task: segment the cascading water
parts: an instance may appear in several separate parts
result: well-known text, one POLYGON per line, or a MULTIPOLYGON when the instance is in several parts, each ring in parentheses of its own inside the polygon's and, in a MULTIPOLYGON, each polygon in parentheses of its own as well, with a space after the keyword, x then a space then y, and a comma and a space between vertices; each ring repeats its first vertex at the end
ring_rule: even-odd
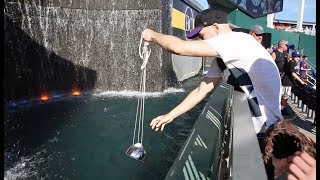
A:
MULTIPOLYGON (((161 31, 162 17, 162 1, 151 2, 147 1, 128 2, 124 0, 116 1, 90 1, 86 0, 70 1, 56 1, 52 0, 46 1, 13 1, 5 0, 5 48, 5 68, 11 79, 5 82, 5 96, 9 101, 24 98, 36 97, 44 91, 51 92, 60 91, 69 92, 74 88, 99 92, 108 91, 139 90, 139 57, 136 51, 140 33, 146 27, 161 31)), ((167 73, 172 69, 167 69, 169 61, 162 58, 163 51, 156 47, 153 51, 154 56, 150 59, 147 89, 151 91, 162 91, 173 84, 175 77, 167 73)))

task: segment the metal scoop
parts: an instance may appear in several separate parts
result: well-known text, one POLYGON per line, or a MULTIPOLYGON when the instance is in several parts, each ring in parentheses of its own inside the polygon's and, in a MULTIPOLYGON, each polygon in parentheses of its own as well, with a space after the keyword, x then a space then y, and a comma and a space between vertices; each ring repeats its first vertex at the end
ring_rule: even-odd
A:
POLYGON ((137 143, 131 146, 127 149, 126 154, 132 158, 137 160, 140 161, 144 162, 144 160, 146 156, 146 151, 144 149, 142 144, 141 143, 137 143))

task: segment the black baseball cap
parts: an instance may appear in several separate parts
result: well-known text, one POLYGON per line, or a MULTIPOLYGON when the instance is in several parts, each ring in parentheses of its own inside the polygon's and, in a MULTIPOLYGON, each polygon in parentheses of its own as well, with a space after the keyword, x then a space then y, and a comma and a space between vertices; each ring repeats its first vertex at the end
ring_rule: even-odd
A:
POLYGON ((250 28, 250 32, 254 32, 255 34, 260 35, 265 33, 262 27, 263 26, 257 25, 255 25, 250 28))
POLYGON ((227 18, 228 12, 221 9, 207 9, 203 11, 199 13, 198 13, 195 19, 195 28, 188 32, 187 33, 186 37, 192 39, 196 37, 197 37, 199 32, 201 31, 203 27, 209 26, 215 23, 222 24, 228 23, 228 19, 227 18))
POLYGON ((299 51, 293 51, 291 55, 293 56, 291 57, 300 57, 300 55, 299 51))

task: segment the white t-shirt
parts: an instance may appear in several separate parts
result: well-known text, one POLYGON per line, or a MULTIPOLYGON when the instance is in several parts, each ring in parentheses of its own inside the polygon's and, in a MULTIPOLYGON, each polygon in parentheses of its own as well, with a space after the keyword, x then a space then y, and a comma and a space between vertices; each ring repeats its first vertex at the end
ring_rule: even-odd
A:
POLYGON ((211 45, 216 50, 219 55, 213 62, 206 76, 211 78, 218 77, 222 77, 224 81, 234 86, 236 90, 238 89, 246 94, 248 98, 249 107, 251 112, 253 123, 256 133, 263 132, 278 119, 283 119, 280 108, 280 91, 281 83, 278 69, 274 61, 271 56, 264 47, 251 36, 248 34, 240 32, 230 32, 205 40, 204 41, 211 45))

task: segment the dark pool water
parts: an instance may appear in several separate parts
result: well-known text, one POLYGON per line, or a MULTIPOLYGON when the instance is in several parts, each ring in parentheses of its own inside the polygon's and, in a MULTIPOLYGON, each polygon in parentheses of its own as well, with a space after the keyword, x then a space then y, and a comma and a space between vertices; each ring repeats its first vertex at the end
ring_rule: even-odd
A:
POLYGON ((181 116, 167 126, 163 132, 155 132, 148 126, 153 117, 167 112, 179 103, 199 82, 201 77, 197 76, 182 83, 181 86, 169 89, 161 93, 149 93, 145 101, 145 112, 143 144, 147 154, 145 162, 139 162, 127 156, 125 152, 132 142, 137 102, 137 92, 106 92, 100 94, 76 97, 69 97, 49 102, 10 108, 5 118, 4 157, 4 179, 74 179, 79 180, 96 179, 135 179, 139 180, 164 179, 168 171, 201 111, 205 101, 190 111, 181 116))

